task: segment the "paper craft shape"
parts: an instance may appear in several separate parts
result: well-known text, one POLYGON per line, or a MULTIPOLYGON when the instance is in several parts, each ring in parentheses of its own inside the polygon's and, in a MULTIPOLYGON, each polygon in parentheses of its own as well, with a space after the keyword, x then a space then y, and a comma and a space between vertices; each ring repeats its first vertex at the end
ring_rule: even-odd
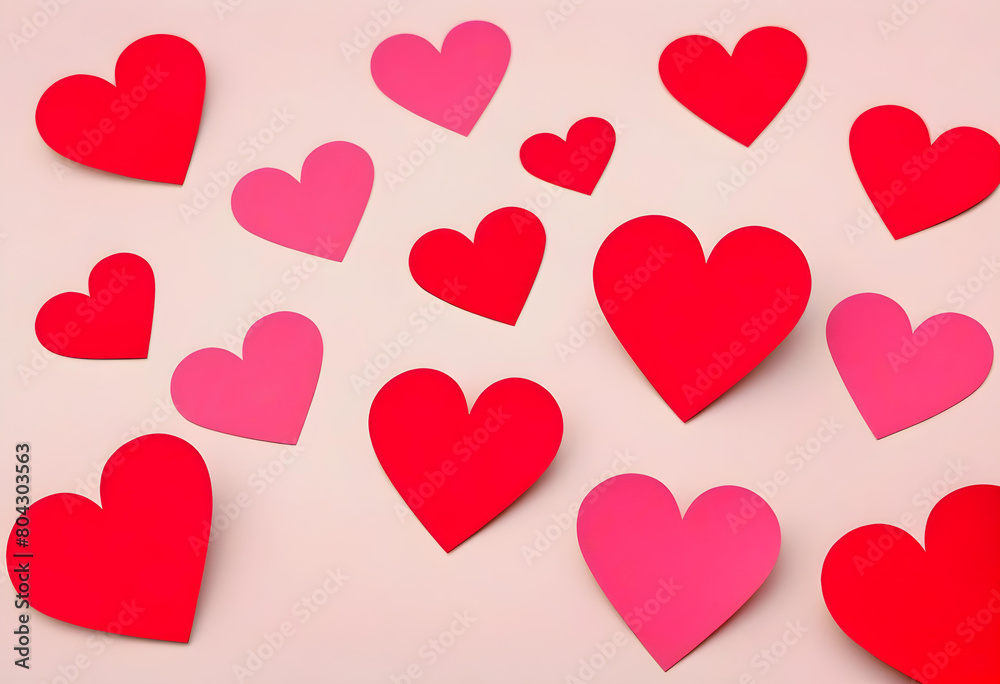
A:
POLYGON ((700 242, 688 226, 664 216, 645 216, 623 223, 605 239, 594 262, 594 282, 597 299, 614 333, 645 377, 682 421, 688 421, 744 377, 785 339, 805 310, 811 288, 811 277, 807 261, 795 243, 781 233, 765 227, 743 227, 728 234, 717 244, 706 263, 700 242))
POLYGON ((850 131, 850 149, 854 165, 866 193, 893 237, 897 240, 941 223, 971 208, 991 195, 1000 183, 1000 144, 988 133, 972 127, 954 128, 942 134, 932 143, 925 123, 917 113, 900 106, 886 105, 869 109, 857 118, 850 131))
POLYGON ((439 53, 430 42, 419 36, 406 33, 389 37, 376 47, 371 58, 371 74, 379 90, 402 107, 426 120, 467 137, 491 100, 502 80, 510 60, 511 48, 508 36, 500 27, 486 21, 469 21, 456 26, 446 36, 439 53))
POLYGON ((180 185, 184 181, 193 151, 201 117, 206 78, 204 63, 198 50, 189 42, 176 36, 162 34, 146 36, 132 43, 121 53, 115 68, 115 84, 92 75, 73 75, 57 81, 44 92, 36 108, 36 126, 45 143, 60 155, 86 166, 133 178, 180 185))
POLYGON ((89 295, 73 292, 65 292, 52 297, 40 308, 35 321, 35 333, 42 346, 56 354, 73 358, 98 359, 147 359, 151 333, 155 293, 154 275, 151 267, 143 258, 131 253, 119 253, 104 258, 94 266, 89 277, 89 295))
POLYGON ((367 205, 374 181, 374 168, 370 156, 360 147, 348 142, 338 141, 322 145, 309 154, 303 163, 301 183, 288 173, 274 168, 263 168, 252 171, 240 179, 233 190, 231 204, 234 217, 247 231, 276 244, 337 262, 342 261, 359 225, 367 205))
POLYGON ((282 311, 265 316, 251 326, 243 342, 243 359, 221 348, 204 348, 185 357, 175 369, 171 381, 171 396, 178 411, 188 421, 209 429, 241 437, 285 444, 297 443, 315 391, 322 363, 323 345, 319 330, 309 318, 296 313, 282 311))
POLYGON ((952 407, 975 392, 985 380, 991 368, 994 352, 990 334, 975 320, 962 314, 945 313, 932 316, 913 330, 905 311, 892 299, 879 294, 864 293, 848 297, 833 309, 827 321, 827 341, 834 362, 854 402, 874 436, 879 439, 924 421, 952 407))
POLYGON ((167 434, 152 434, 132 440, 116 450, 106 464, 101 476, 100 504, 73 493, 53 494, 33 502, 11 529, 6 548, 7 573, 16 591, 26 596, 32 608, 55 619, 91 629, 130 636, 187 643, 189 639, 202 578, 212 518, 212 490, 208 471, 200 454, 184 440, 167 434))
POLYGON ((881 661, 922 684, 990 684, 1000 679, 1000 487, 983 484, 960 488, 941 499, 932 510, 926 524, 924 547, 902 528, 884 524, 867 525, 849 532, 832 547, 822 567, 822 590, 827 607, 837 624, 851 639, 881 661))
POLYGON ((784 28, 769 26, 750 31, 739 40, 731 56, 718 42, 706 36, 690 35, 677 39, 666 47, 659 58, 659 72, 661 80, 667 89, 681 104, 707 123, 742 144, 749 147, 777 115, 797 88, 805 72, 807 57, 805 46, 797 35, 784 28))
POLYGON ((683 518, 671 492, 660 481, 644 475, 628 474, 611 477, 592 490, 581 504, 577 524, 578 539, 585 561, 605 595, 648 652, 665 672, 715 632, 755 593, 769 575, 777 559, 781 541, 779 522, 766 502, 751 491, 735 486, 716 487, 700 495, 690 506, 683 518))
POLYGON ((448 553, 478 531, 521 496, 547 468, 557 452, 564 431, 561 412, 554 398, 542 386, 522 378, 507 378, 485 388, 470 410, 462 389, 451 377, 439 371, 425 368, 405 372, 391 379, 375 396, 369 414, 369 430, 373 448, 391 483, 432 537, 448 553))
POLYGON ((528 138, 520 147, 520 160, 526 171, 535 177, 558 186, 588 195, 592 193, 610 160, 616 141, 616 133, 611 123, 599 117, 588 117, 578 121, 570 127, 565 141, 552 133, 539 133, 528 138))
POLYGON ((449 229, 435 229, 419 238, 412 248, 409 257, 410 272, 417 284, 432 295, 464 310, 510 325, 515 325, 533 285, 543 257, 546 237, 541 221, 529 211, 515 207, 506 207, 491 212, 480 222, 472 242, 462 233, 449 229))

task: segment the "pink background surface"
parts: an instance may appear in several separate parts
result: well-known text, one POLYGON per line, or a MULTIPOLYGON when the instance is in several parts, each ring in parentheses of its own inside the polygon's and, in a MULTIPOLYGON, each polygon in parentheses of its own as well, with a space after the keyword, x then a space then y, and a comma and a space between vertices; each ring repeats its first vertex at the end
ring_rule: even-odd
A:
MULTIPOLYGON (((608 640, 623 644, 592 678, 597 682, 904 682, 906 678, 875 660, 841 633, 823 606, 819 579, 824 555, 837 538, 860 524, 916 519, 907 529, 920 539, 930 503, 959 485, 1000 481, 995 412, 1000 388, 994 376, 958 408, 876 443, 842 385, 825 344, 826 315, 843 297, 869 290, 895 298, 915 322, 949 309, 975 317, 995 336, 1000 330, 1000 279, 984 265, 1000 253, 1000 199, 994 196, 962 217, 897 243, 879 223, 851 241, 843 228, 871 207, 851 165, 846 136, 855 117, 870 106, 893 102, 920 112, 934 135, 963 124, 1000 134, 998 6, 982 1, 928 2, 886 38, 877 25, 894 11, 891 0, 804 2, 758 0, 664 3, 588 0, 553 28, 545 13, 559 11, 558 1, 402 1, 390 23, 349 62, 340 50, 387 0, 356 3, 244 0, 222 19, 210 0, 145 3, 93 0, 67 3, 16 53, 4 39, 0 87, 6 96, 0 171, 0 319, 3 323, 0 425, 8 465, 16 442, 32 442, 33 497, 68 490, 93 496, 103 462, 135 432, 164 431, 190 441, 208 462, 216 498, 216 524, 191 641, 187 646, 104 636, 33 614, 31 673, 0 662, 3 681, 55 682, 134 683, 162 675, 191 683, 236 681, 232 669, 288 622, 291 635, 247 682, 386 682, 416 666, 422 682, 564 682, 608 640), (797 242, 811 262, 815 290, 800 324, 773 356, 703 414, 683 426, 643 378, 605 325, 594 330, 587 315, 599 315, 590 274, 599 243, 620 223, 646 213, 664 213, 692 226, 707 250, 737 226, 760 224, 782 231, 797 242), (700 492, 723 483, 744 486, 764 495, 782 522, 783 548, 772 576, 741 612, 665 676, 635 640, 589 574, 567 519, 588 489, 616 469, 647 473, 668 484, 683 511, 700 492), (366 430, 368 407, 379 386, 399 372, 423 365, 454 376, 470 399, 499 378, 522 375, 543 385, 559 400, 566 423, 564 443, 551 468, 513 508, 448 556, 405 510, 373 454, 366 430), (32 124, 35 104, 47 85, 72 72, 111 77, 117 55, 132 39, 158 32, 178 33, 200 48, 208 68, 208 88, 202 125, 186 183, 182 188, 139 182, 66 164, 43 144, 32 124), (186 354, 207 346, 239 347, 238 326, 271 296, 318 324, 326 347, 317 393, 297 450, 208 431, 183 420, 169 402, 169 374, 186 354), (804 80, 781 116, 803 109, 800 129, 774 122, 754 147, 767 163, 724 200, 717 185, 749 158, 747 150, 700 121, 671 98, 657 77, 657 57, 669 41, 730 17, 719 38, 728 49, 751 28, 776 23, 800 34, 811 56, 804 80), (307 152, 330 140, 349 140, 369 151, 377 173, 371 201, 343 265, 313 259, 247 234, 230 215, 229 197, 235 178, 188 223, 179 211, 216 179, 269 165, 297 173, 307 152), (469 234, 488 211, 514 203, 536 211, 548 231, 547 253, 523 314, 514 329, 437 303, 409 277, 409 246, 431 228, 449 227, 469 234), (513 47, 508 74, 469 138, 442 131, 379 93, 367 69, 375 41, 411 31, 439 44, 450 28, 471 18, 492 21, 507 30, 513 47), (96 261, 120 250, 143 255, 157 274, 157 302, 148 361, 89 362, 46 355, 32 333, 37 308, 56 292, 81 289, 96 261), (561 133, 583 116, 601 116, 615 123, 619 144, 592 198, 557 189, 530 176, 518 164, 519 144, 541 130, 561 133), (371 385, 356 392, 349 381, 405 332, 412 340, 371 385), (426 138, 435 149, 400 185, 385 179, 426 138), (284 127, 250 159, 250 140, 271 123, 284 127), (580 349, 562 361, 555 345, 569 343, 572 329, 588 336, 580 349), (552 526, 550 547, 528 563, 522 553, 552 526), (25 383, 17 373, 37 352, 48 365, 25 383), (440 654, 430 644, 453 626, 462 631, 440 654), (335 595, 321 589, 330 571, 347 577, 335 595), (315 613, 303 612, 302 598, 313 593, 328 600, 315 613), (967 297, 955 289, 971 279, 979 291, 967 297), (454 616, 463 612, 476 621, 464 629, 454 616), (275 109, 295 118, 281 125, 275 109)), ((4 36, 41 10, 34 0, 6 0, 0 8, 4 36)), ((0 648, 9 653, 16 615, 10 589, 0 607, 0 648)), ((13 519, 13 472, 4 467, 0 506, 13 519)))

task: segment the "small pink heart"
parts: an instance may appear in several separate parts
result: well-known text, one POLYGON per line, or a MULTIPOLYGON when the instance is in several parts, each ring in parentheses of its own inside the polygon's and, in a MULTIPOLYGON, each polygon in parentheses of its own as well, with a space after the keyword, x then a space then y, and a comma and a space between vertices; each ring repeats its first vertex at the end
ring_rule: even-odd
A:
POLYGON ((878 439, 910 427, 950 408, 969 396, 981 386, 991 369, 994 352, 990 334, 975 320, 962 314, 945 313, 932 316, 914 330, 904 310, 890 298, 875 293, 864 293, 848 297, 833 309, 827 321, 827 341, 833 359, 846 387, 872 433, 878 439))
POLYGON ((666 672, 720 627, 755 593, 771 572, 780 550, 780 528, 774 513, 763 499, 742 487, 722 486, 703 493, 692 503, 683 519, 671 492, 656 479, 640 474, 625 474, 608 479, 592 490, 581 504, 577 525, 578 540, 585 560, 601 589, 652 657, 666 672))
POLYGON ((285 444, 297 443, 317 385, 322 360, 323 348, 320 332, 310 319, 294 312, 279 312, 263 317, 251 327, 244 338, 242 359, 227 350, 216 348, 201 349, 185 357, 176 368, 171 379, 171 396, 179 413, 191 422, 209 429, 237 436, 285 444))
POLYGON ((238 223, 246 230, 268 241, 329 260, 341 262, 355 234, 368 203, 374 180, 374 168, 371 158, 363 148, 348 142, 338 141, 321 145, 307 156, 302 166, 301 183, 284 171, 273 168, 261 168, 247 174, 235 185, 231 200, 232 211, 238 223))
POLYGON ((509 38, 501 28, 489 22, 472 21, 457 25, 448 33, 439 52, 424 38, 410 34, 394 35, 376 46, 371 59, 371 74, 378 88, 393 101, 421 117, 467 137, 492 98, 504 75, 510 59, 511 49, 509 38))

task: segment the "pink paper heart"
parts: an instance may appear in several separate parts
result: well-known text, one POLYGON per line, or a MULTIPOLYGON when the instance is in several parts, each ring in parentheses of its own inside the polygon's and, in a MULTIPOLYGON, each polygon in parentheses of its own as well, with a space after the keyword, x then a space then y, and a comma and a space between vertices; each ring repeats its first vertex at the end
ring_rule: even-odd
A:
POLYGON ((955 313, 933 315, 913 331, 906 313, 894 300, 878 294, 864 293, 848 297, 833 309, 827 321, 827 341, 833 359, 846 387, 872 433, 879 439, 919 423, 950 408, 975 392, 989 374, 994 354, 991 338, 981 324, 967 316, 955 313))
POLYGON ((371 59, 371 74, 378 88, 393 101, 421 117, 467 137, 492 98, 506 71, 511 53, 510 40, 501 28, 488 22, 471 21, 458 25, 448 33, 439 52, 424 38, 410 34, 394 35, 376 46, 371 59))
POLYGON ((322 360, 323 347, 320 332, 310 319, 294 312, 279 312, 263 317, 251 327, 244 338, 242 359, 227 350, 216 348, 201 349, 185 357, 176 368, 171 379, 171 396, 179 413, 191 422, 209 429, 242 437, 285 444, 296 444, 316 388, 322 360))
POLYGON ((363 148, 348 142, 338 141, 322 145, 311 152, 303 163, 300 182, 284 171, 273 168, 261 168, 247 174, 235 185, 231 200, 232 211, 238 223, 249 232, 274 243, 336 262, 342 261, 358 227, 367 205, 374 181, 374 168, 371 158, 363 148))
POLYGON ((581 504, 577 525, 579 544, 585 560, 601 589, 652 657, 666 672, 722 625, 754 594, 771 572, 780 548, 780 527, 772 510, 759 496, 738 486, 721 486, 705 492, 692 503, 683 519, 671 492, 660 482, 646 475, 628 474, 610 478, 591 491, 581 504))

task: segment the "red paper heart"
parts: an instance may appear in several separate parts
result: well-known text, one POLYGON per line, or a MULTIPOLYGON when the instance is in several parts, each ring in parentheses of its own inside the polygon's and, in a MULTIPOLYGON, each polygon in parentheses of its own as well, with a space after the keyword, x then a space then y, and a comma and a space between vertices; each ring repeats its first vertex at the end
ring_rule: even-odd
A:
POLYGON ((611 327, 628 354, 671 409, 685 422, 711 403, 758 365, 791 331, 803 313, 811 290, 811 277, 807 261, 795 243, 777 231, 763 227, 745 227, 727 234, 716 246, 706 264, 698 237, 682 223, 663 216, 644 216, 624 223, 608 236, 598 252, 594 267, 594 283, 598 300, 611 327))
POLYGON ((884 662, 923 684, 994 684, 1000 677, 1000 486, 976 485, 960 489, 941 499, 928 516, 925 534, 925 549, 904 530, 886 524, 866 525, 845 535, 829 551, 822 570, 822 588, 827 607, 840 628, 859 645, 884 662))
POLYGON ((128 177, 182 185, 190 162, 200 122, 206 79, 204 63, 197 49, 188 41, 172 35, 150 35, 133 42, 121 54, 115 67, 115 85, 92 75, 74 75, 61 79, 48 88, 40 99, 36 111, 36 125, 45 143, 60 155, 87 166, 128 177))
POLYGON ((851 129, 850 138, 851 155, 861 183, 893 237, 899 239, 943 222, 967 210, 987 198, 1000 184, 1000 144, 988 133, 972 127, 954 128, 941 135, 932 144, 927 127, 919 115, 904 107, 887 105, 870 109, 858 117, 851 129))
POLYGON ((147 357, 151 333, 155 293, 154 276, 151 268, 145 260, 135 254, 119 253, 105 258, 95 265, 89 276, 89 295, 72 292, 62 293, 48 300, 37 313, 35 324, 36 336, 42 345, 53 353, 72 358, 105 359, 130 359, 147 357))
POLYGON ((188 443, 172 435, 154 434, 132 440, 115 451, 102 470, 99 506, 85 497, 69 493, 49 495, 29 505, 26 525, 14 524, 7 542, 7 572, 18 593, 26 594, 31 606, 46 615, 82 627, 131 636, 181 642, 189 640, 202 578, 212 514, 212 494, 209 474, 201 455, 188 443), (20 528, 30 531, 27 537, 16 534, 20 528), (22 538, 27 539, 27 547, 16 543, 22 538))
POLYGON ((561 187, 590 195, 601 177, 612 155, 616 139, 614 128, 610 123, 598 117, 580 119, 570 128, 565 141, 552 133, 539 133, 528 138, 520 147, 520 159, 525 170, 536 177, 561 187))
POLYGON ((483 391, 470 411, 461 387, 445 373, 430 369, 416 369, 400 374, 388 382, 374 398, 369 415, 369 432, 374 450, 388 478, 429 533, 447 553, 474 534, 522 495, 550 465, 560 445, 563 429, 562 415, 554 398, 541 386, 526 379, 510 378, 496 382, 483 391))
POLYGON ((514 207, 506 207, 490 213, 478 225, 473 242, 457 231, 446 229, 433 230, 417 240, 410 252, 409 267, 414 280, 427 292, 467 311, 514 326, 529 294, 541 263, 545 245, 545 231, 538 218, 526 210, 514 207))
POLYGON ((685 107, 715 128, 748 147, 774 118, 795 91, 803 76, 807 61, 806 48, 794 33, 780 27, 762 27, 749 32, 739 40, 731 57, 718 42, 705 36, 689 35, 673 41, 662 53, 659 62, 660 77, 667 90, 685 107))

